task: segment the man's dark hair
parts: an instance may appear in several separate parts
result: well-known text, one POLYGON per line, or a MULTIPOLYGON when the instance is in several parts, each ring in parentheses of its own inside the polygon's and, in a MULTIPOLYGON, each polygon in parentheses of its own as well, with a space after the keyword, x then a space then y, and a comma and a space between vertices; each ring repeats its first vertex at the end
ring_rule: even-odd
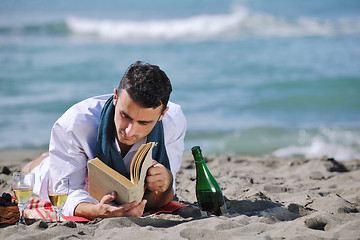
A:
POLYGON ((126 90, 132 99, 134 101, 141 106, 147 108, 156 108, 162 104, 163 104, 163 110, 165 109, 169 100, 170 95, 172 88, 170 81, 166 74, 157 66, 142 62, 138 61, 130 65, 120 82, 118 89, 118 95, 122 90, 126 90))

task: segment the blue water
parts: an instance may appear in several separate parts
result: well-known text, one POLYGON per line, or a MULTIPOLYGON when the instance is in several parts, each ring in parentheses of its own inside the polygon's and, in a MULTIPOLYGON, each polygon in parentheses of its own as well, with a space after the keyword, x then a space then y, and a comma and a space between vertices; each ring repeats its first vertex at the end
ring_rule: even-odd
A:
POLYGON ((174 89, 171 100, 181 105, 188 121, 188 130, 186 138, 186 153, 194 145, 200 145, 205 153, 290 156, 319 157, 325 155, 341 160, 360 158, 360 0, 339 1, 335 0, 291 1, 286 0, 218 1, 169 1, 93 1, 24 1, 1 0, 0 8, 0 149, 17 148, 47 148, 52 123, 73 104, 88 97, 112 92, 128 66, 137 59, 159 65, 171 79, 174 89))

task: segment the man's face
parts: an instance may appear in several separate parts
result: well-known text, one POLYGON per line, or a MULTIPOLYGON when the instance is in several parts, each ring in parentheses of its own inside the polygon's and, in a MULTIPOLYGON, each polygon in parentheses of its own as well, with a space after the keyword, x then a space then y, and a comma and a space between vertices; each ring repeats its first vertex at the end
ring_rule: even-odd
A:
POLYGON ((117 89, 114 89, 114 100, 115 110, 114 119, 116 131, 116 137, 120 147, 124 145, 130 146, 149 134, 157 122, 157 121, 161 120, 167 110, 167 108, 162 112, 163 105, 156 108, 146 108, 142 107, 133 101, 129 94, 123 89, 118 95, 117 89))

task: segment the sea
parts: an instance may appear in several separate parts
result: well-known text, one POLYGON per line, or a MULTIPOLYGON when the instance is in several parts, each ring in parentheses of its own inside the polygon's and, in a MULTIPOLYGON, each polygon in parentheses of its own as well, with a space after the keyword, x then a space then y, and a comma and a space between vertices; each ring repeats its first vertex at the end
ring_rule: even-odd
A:
POLYGON ((237 154, 253 156, 274 156, 315 158, 326 156, 341 161, 360 158, 360 0, 314 0, 310 1, 290 0, 180 0, 167 1, 157 0, 104 0, 100 1, 90 0, 0 0, 0 149, 47 149, 52 125, 70 106, 86 98, 113 92, 128 66, 138 60, 157 65, 166 72, 173 85, 172 101, 181 105, 187 120, 187 132, 185 140, 185 152, 190 153, 192 146, 199 145, 205 154, 237 154))

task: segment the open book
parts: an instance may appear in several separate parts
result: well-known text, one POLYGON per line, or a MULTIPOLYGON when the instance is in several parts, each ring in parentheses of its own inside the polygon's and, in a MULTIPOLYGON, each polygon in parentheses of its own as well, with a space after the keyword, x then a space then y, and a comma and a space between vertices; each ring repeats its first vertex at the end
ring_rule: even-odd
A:
POLYGON ((143 197, 145 189, 145 179, 148 168, 152 166, 152 150, 155 145, 154 141, 146 144, 142 144, 135 155, 130 166, 130 180, 105 164, 100 159, 96 158, 88 161, 88 174, 89 194, 96 199, 100 201, 104 195, 108 194, 114 191, 117 193, 116 202, 118 204, 128 203, 134 201, 141 201, 143 197))

